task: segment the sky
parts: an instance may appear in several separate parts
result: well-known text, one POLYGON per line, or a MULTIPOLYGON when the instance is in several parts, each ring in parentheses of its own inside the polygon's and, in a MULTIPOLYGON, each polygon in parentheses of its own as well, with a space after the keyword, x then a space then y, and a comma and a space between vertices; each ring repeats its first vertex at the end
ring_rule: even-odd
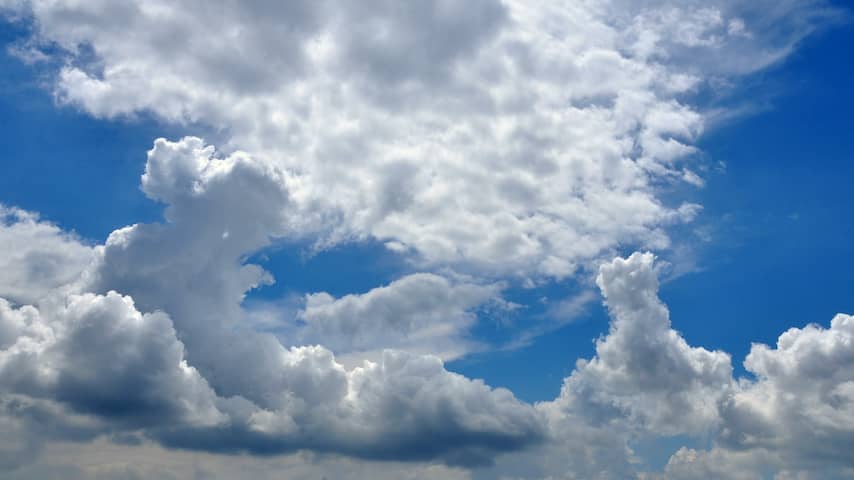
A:
POLYGON ((854 288, 850 182, 854 177, 851 66, 843 54, 854 42, 850 8, 842 2, 791 0, 783 2, 560 1, 287 2, 0 1, 0 121, 0 478, 245 478, 516 479, 841 479, 854 477, 854 288))

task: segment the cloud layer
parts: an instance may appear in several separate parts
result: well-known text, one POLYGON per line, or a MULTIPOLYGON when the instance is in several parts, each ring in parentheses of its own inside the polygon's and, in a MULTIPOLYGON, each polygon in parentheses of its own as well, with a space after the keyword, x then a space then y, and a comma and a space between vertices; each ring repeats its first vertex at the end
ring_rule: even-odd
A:
POLYGON ((30 2, 35 34, 27 48, 59 48, 65 59, 56 76, 56 96, 97 116, 110 118, 148 111, 169 122, 204 124, 226 133, 224 151, 243 150, 284 173, 291 201, 282 213, 295 228, 282 234, 309 237, 322 246, 357 238, 375 238, 427 266, 451 266, 484 274, 564 278, 589 261, 609 254, 622 243, 662 249, 670 245, 664 226, 692 220, 700 208, 694 204, 662 201, 658 188, 673 183, 703 184, 690 144, 703 130, 703 114, 684 100, 704 88, 711 79, 748 73, 780 58, 811 26, 786 14, 801 10, 801 4, 779 7, 779 22, 789 24, 789 35, 771 40, 751 11, 725 2, 697 9, 692 5, 652 2, 642 10, 629 3, 482 2, 435 1, 404 5, 381 1, 358 7, 330 2, 291 2, 285 7, 265 3, 131 2, 119 6, 94 2, 30 2), (740 62, 737 66, 698 60, 713 54, 740 62))

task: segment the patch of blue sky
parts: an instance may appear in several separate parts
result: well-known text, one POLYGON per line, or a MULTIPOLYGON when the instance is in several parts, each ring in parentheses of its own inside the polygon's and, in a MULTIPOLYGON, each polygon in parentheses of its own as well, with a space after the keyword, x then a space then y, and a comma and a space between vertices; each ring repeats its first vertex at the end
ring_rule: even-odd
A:
MULTIPOLYGON (((102 242, 113 229, 132 223, 155 221, 161 217, 162 207, 146 198, 139 188, 139 181, 145 162, 145 153, 151 146, 153 139, 164 134, 163 126, 152 120, 142 117, 117 121, 98 120, 71 107, 58 106, 46 86, 47 78, 55 67, 38 63, 27 65, 4 49, 0 55, 0 122, 3 126, 0 136, 0 202, 40 213, 44 218, 93 242, 102 242)), ((26 34, 19 26, 0 23, 0 44, 9 46, 26 34)))
POLYGON ((699 250, 698 271, 663 285, 661 295, 670 308, 675 327, 683 332, 690 343, 731 352, 736 372, 744 373, 741 364, 753 341, 774 344, 779 334, 791 327, 814 323, 827 326, 835 313, 854 311, 854 199, 851 192, 854 179, 854 139, 850 114, 854 109, 854 92, 851 88, 854 64, 842 60, 840 46, 854 44, 854 27, 848 25, 825 32, 807 42, 785 64, 762 75, 761 84, 774 86, 763 94, 755 87, 740 93, 741 102, 763 104, 762 110, 714 128, 702 137, 698 146, 709 160, 726 162, 726 173, 711 176, 706 188, 695 191, 696 201, 705 207, 698 223, 709 237, 699 250))

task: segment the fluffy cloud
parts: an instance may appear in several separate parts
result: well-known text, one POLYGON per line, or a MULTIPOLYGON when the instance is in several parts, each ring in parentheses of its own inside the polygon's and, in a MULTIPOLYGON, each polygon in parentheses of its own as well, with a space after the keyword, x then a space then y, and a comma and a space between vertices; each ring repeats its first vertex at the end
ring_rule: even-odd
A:
POLYGON ((355 238, 373 237, 427 265, 452 265, 486 274, 564 277, 623 243, 666 249, 670 241, 662 227, 694 218, 697 205, 666 203, 659 198, 658 185, 682 179, 701 182, 685 163, 695 150, 689 144, 702 130, 702 113, 681 100, 699 87, 706 73, 729 76, 749 69, 730 68, 720 72, 695 60, 721 51, 738 52, 756 69, 779 57, 808 29, 791 27, 785 46, 767 40, 763 24, 746 10, 723 2, 700 9, 654 1, 640 9, 630 4, 482 1, 465 4, 441 1, 402 5, 381 1, 358 7, 330 2, 292 2, 286 7, 252 3, 146 2, 115 5, 96 2, 30 2, 36 35, 31 44, 58 46, 73 60, 59 70, 55 85, 58 96, 98 116, 113 117, 146 111, 173 122, 200 122, 228 132, 226 151, 241 149, 291 175, 288 220, 317 235, 320 246, 355 238))
POLYGON ((59 440, 89 441, 100 435, 159 427, 165 423, 193 426, 211 425, 227 420, 215 405, 217 398, 205 380, 185 361, 183 345, 177 339, 168 316, 162 313, 140 314, 130 298, 111 292, 106 295, 52 295, 44 298, 38 307, 30 305, 15 307, 0 297, 0 429, 5 439, 0 445, 0 469, 14 468, 34 460, 46 442, 59 440))
POLYGON ((601 266, 597 280, 611 316, 610 332, 597 341, 595 357, 578 361, 557 399, 536 406, 548 419, 550 441, 541 449, 504 458, 492 469, 485 470, 478 478, 596 478, 607 479, 630 478, 673 480, 712 478, 739 480, 766 479, 771 471, 776 479, 849 478, 854 469, 849 453, 853 434, 851 386, 854 367, 854 316, 839 314, 831 322, 829 329, 815 325, 791 329, 780 336, 776 349, 756 343, 744 363, 755 379, 733 379, 729 354, 688 345, 670 325, 667 308, 657 297, 658 285, 653 255, 636 253, 627 258, 617 258, 601 266), (632 447, 640 440, 681 436, 690 445, 712 443, 708 450, 684 446, 675 451, 662 472, 648 472, 632 447))
MULTIPOLYGON (((269 398, 258 400, 250 390, 245 393, 264 405, 259 407, 244 398, 233 398, 225 405, 231 410, 233 424, 229 427, 162 429, 154 433, 155 438, 167 446, 219 452, 247 451, 258 454, 286 453, 305 449, 378 460, 440 460, 449 464, 470 466, 491 463, 497 453, 520 449, 538 442, 543 436, 543 420, 531 407, 521 403, 507 390, 490 388, 484 384, 446 371, 438 358, 386 351, 378 364, 370 362, 348 371, 335 362, 331 352, 320 347, 302 347, 284 351, 276 373, 279 384, 269 398)), ((266 385, 257 388, 272 388, 266 385)))
POLYGON ((723 404, 722 413, 725 422, 721 435, 722 444, 733 449, 764 449, 777 452, 782 463, 794 469, 841 466, 850 474, 854 471, 850 450, 854 443, 854 343, 854 316, 839 314, 833 318, 828 329, 813 324, 802 328, 792 328, 780 336, 775 349, 761 344, 754 344, 744 363, 747 370, 756 375, 756 380, 742 382, 741 388, 723 404))
POLYGON ((54 289, 75 281, 93 258, 93 249, 85 245, 77 238, 60 230, 57 226, 40 220, 36 214, 18 209, 0 205, 0 253, 0 296, 19 303, 31 303, 54 289))
POLYGON ((850 465, 840 465, 834 462, 815 461, 808 465, 797 466, 779 450, 754 449, 734 450, 723 448, 713 448, 709 450, 699 450, 682 447, 669 460, 662 473, 642 475, 642 480, 697 480, 711 478, 726 480, 763 480, 771 478, 775 480, 843 480, 851 477, 854 471, 850 465))
POLYGON ((61 402, 82 413, 91 413, 125 422, 129 425, 149 425, 176 420, 189 423, 212 424, 224 420, 214 405, 214 394, 195 369, 186 364, 182 345, 175 337, 169 318, 161 313, 143 315, 137 311, 130 298, 111 292, 104 296, 90 294, 66 297, 64 306, 61 299, 54 299, 40 309, 30 306, 13 309, 6 300, 0 299, 0 383, 4 391, 61 402))
POLYGON ((497 302, 499 307, 504 305, 497 299, 498 289, 495 285, 485 286, 462 282, 458 283, 434 274, 420 273, 406 276, 383 287, 379 287, 360 295, 347 295, 337 299, 326 293, 317 293, 306 296, 305 308, 299 313, 299 319, 305 324, 298 334, 304 343, 321 343, 338 353, 374 356, 378 349, 393 348, 438 355, 444 358, 455 358, 475 347, 474 342, 465 338, 468 330, 478 319, 472 310, 490 301, 497 302))
MULTIPOLYGON (((760 480, 768 477, 761 473, 770 458, 763 452, 735 452, 719 449, 713 449, 709 451, 701 451, 683 447, 673 454, 665 466, 663 473, 646 477, 651 479, 662 480, 698 480, 711 478, 723 480, 760 480)), ((781 480, 788 477, 777 475, 774 480, 781 480)))
POLYGON ((629 421, 635 427, 648 431, 671 435, 708 430, 717 420, 717 401, 733 388, 731 361, 727 353, 690 346, 671 326, 667 308, 657 297, 658 283, 651 254, 636 253, 626 259, 619 258, 601 267, 597 280, 612 319, 608 334, 596 342, 596 357, 588 361, 579 361, 575 372, 566 380, 558 403, 564 408, 595 422, 629 421))
MULTIPOLYGON (((712 450, 679 449, 661 475, 679 479, 701 471, 710 477, 778 470, 781 476, 849 473, 848 448, 852 442, 851 317, 838 316, 829 329, 809 327, 784 333, 776 350, 756 345, 745 363, 756 380, 734 380, 729 355, 689 345, 673 328, 660 299, 652 254, 637 254, 603 264, 597 279, 612 318, 609 332, 597 341, 595 357, 579 362, 556 400, 531 406, 509 393, 447 371, 441 361, 471 347, 464 339, 479 305, 500 299, 498 278, 563 279, 629 245, 665 250, 671 245, 666 226, 694 219, 700 206, 663 200, 662 190, 675 182, 703 183, 692 143, 703 130, 704 114, 689 98, 779 60, 815 26, 821 2, 630 2, 432 1, 411 3, 254 2, 33 0, 0 4, 31 20, 33 36, 23 48, 57 66, 53 87, 58 99, 100 117, 113 118, 145 112, 168 122, 205 125, 222 137, 220 153, 199 137, 154 141, 142 178, 142 192, 166 206, 165 222, 124 226, 95 249, 18 209, 0 212, 0 296, 0 345, 0 462, 8 467, 39 450, 39 437, 83 441, 112 433, 115 443, 152 440, 164 446, 211 452, 291 453, 305 450, 377 461, 434 461, 482 468, 470 474, 487 478, 629 478, 641 476, 633 441, 665 435, 713 436, 712 450), (248 291, 274 281, 273 275, 246 259, 281 239, 310 240, 318 249, 363 237, 380 240, 422 271, 359 295, 310 294, 299 317, 281 320, 302 325, 280 337, 256 331, 243 301, 248 291), (345 366, 335 353, 361 355, 373 360, 345 366)), ((444 466, 414 472, 426 478, 470 473, 444 466)), ((100 472, 109 476, 135 474, 121 469, 100 472)))
MULTIPOLYGON (((272 453, 307 449, 380 459, 442 459, 448 463, 473 464, 490 462, 496 452, 517 449, 539 439, 543 422, 533 409, 517 401, 508 390, 494 390, 483 384, 446 371, 438 358, 385 351, 379 363, 368 363, 349 372, 335 362, 331 352, 320 347, 304 347, 287 350, 279 346, 275 376, 280 382, 275 398, 264 398, 262 407, 241 396, 218 397, 195 368, 189 366, 168 317, 164 313, 139 314, 130 298, 111 292, 105 296, 89 294, 68 297, 68 305, 47 303, 39 309, 29 306, 14 308, 4 301, 0 302, 0 389, 2 393, 4 421, 26 419, 29 434, 41 430, 45 438, 87 440, 109 432, 136 431, 169 445, 203 450, 272 453)), ((27 447, 10 445, 6 451, 27 447)), ((21 426, 6 425, 4 432, 21 426)), ((247 390, 244 395, 253 399, 253 391, 247 390)), ((262 341, 271 339, 258 336, 251 340, 262 341)))
MULTIPOLYGON (((475 478, 704 478, 759 479, 767 471, 778 471, 778 478, 845 478, 852 467, 844 449, 850 438, 852 316, 838 315, 827 329, 813 325, 783 333, 776 349, 756 344, 744 363, 757 379, 733 381, 728 355, 690 346, 670 326, 666 307, 659 301, 653 255, 637 253, 602 265, 597 280, 612 318, 610 332, 597 342, 596 357, 578 363, 557 399, 530 407, 516 400, 511 393, 446 371, 438 358, 387 351, 377 360, 349 370, 338 364, 330 351, 320 346, 285 348, 269 335, 245 332, 245 342, 212 323, 213 335, 229 339, 237 353, 222 350, 223 363, 208 363, 213 384, 186 363, 184 350, 165 313, 141 314, 131 300, 116 293, 72 295, 63 300, 46 298, 39 307, 0 305, 0 384, 3 388, 3 429, 56 439, 88 440, 108 432, 134 431, 170 447, 218 452, 284 453, 307 449, 375 460, 436 460, 464 466, 487 465, 501 452, 517 452, 497 459, 498 463, 471 471, 475 478), (631 446, 636 439, 675 435, 714 436, 712 450, 678 449, 661 473, 643 473, 631 446), (249 380, 229 383, 221 371, 239 355, 272 367, 265 378, 243 369, 249 380)), ((2 445, 10 455, 38 451, 38 441, 23 437, 16 444, 2 445)), ((356 302, 345 309, 362 308, 374 301, 371 293, 332 301, 356 302)), ((311 472, 334 472, 334 465, 321 461, 311 472)), ((427 284, 444 285, 443 280, 427 276, 427 284)), ((396 468, 375 466, 380 472, 396 468)))
MULTIPOLYGON (((290 201, 283 172, 238 152, 222 158, 196 138, 188 137, 178 142, 156 141, 142 179, 142 190, 153 199, 167 202, 166 223, 134 225, 112 232, 105 245, 96 248, 96 257, 86 276, 72 287, 89 293, 61 295, 59 291, 34 306, 15 307, 3 302, 0 329, 0 381, 7 395, 21 396, 28 402, 47 402, 58 412, 46 417, 57 423, 72 413, 92 417, 85 439, 116 430, 139 429, 141 434, 170 446, 202 450, 267 454, 309 450, 384 460, 434 460, 467 465, 489 463, 496 454, 533 445, 543 437, 544 421, 535 409, 517 400, 511 393, 446 371, 439 358, 385 350, 377 359, 346 370, 328 349, 318 345, 286 347, 275 336, 250 329, 241 302, 247 290, 273 279, 258 266, 243 264, 245 257, 270 243, 270 238, 290 228, 281 213, 290 201)), ((410 328, 401 328, 401 335, 419 334, 432 325, 442 329, 441 321, 471 323, 465 311, 494 296, 497 289, 469 284, 454 285, 437 275, 414 276, 365 295, 326 302, 310 301, 304 315, 309 327, 336 328, 336 314, 343 326, 346 314, 367 315, 397 308, 402 317, 390 312, 376 322, 410 321, 410 328), (432 316, 405 303, 399 296, 432 291, 437 310, 432 316)))
POLYGON ((441 459, 450 463, 468 464, 489 463, 496 452, 517 449, 539 439, 542 422, 534 410, 518 402, 508 390, 494 390, 483 384, 446 371, 437 358, 386 351, 381 361, 347 371, 335 362, 331 352, 320 347, 280 349, 278 372, 282 389, 261 407, 242 397, 218 398, 205 380, 183 358, 183 348, 164 313, 140 315, 129 298, 111 292, 104 296, 89 294, 71 297, 68 306, 12 309, 7 303, 0 304, 0 319, 4 336, 0 357, 0 375, 4 420, 26 419, 29 433, 41 431, 46 438, 87 440, 111 432, 138 432, 168 445, 203 450, 272 453, 307 449, 380 459, 441 459))

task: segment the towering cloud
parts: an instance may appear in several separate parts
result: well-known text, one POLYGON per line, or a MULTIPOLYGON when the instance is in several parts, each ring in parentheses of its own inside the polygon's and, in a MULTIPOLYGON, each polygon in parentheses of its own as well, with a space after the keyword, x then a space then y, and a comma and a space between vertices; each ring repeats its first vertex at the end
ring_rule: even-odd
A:
POLYGON ((566 380, 559 403, 566 403, 565 407, 597 423, 628 419, 632 424, 644 430, 670 435, 708 430, 717 420, 717 401, 732 389, 732 371, 729 354, 689 346, 679 333, 671 328, 667 308, 657 297, 658 284, 651 254, 635 254, 624 260, 619 258, 601 268, 597 280, 612 318, 609 333, 596 342, 596 357, 588 361, 579 361, 576 371, 566 380))
MULTIPOLYGON (((324 346, 284 346, 276 337, 249 329, 241 302, 248 289, 273 278, 259 266, 242 264, 244 258, 290 227, 281 213, 289 199, 282 171, 238 152, 220 159, 197 138, 189 137, 178 142, 156 141, 141 181, 144 193, 167 204, 166 223, 133 225, 113 232, 78 278, 32 305, 16 307, 2 300, 0 389, 15 399, 7 413, 14 416, 20 402, 49 411, 33 416, 31 428, 38 431, 42 422, 73 423, 79 416, 83 433, 58 433, 47 437, 88 439, 114 433, 140 435, 172 447, 219 452, 283 453, 307 450, 381 460, 437 460, 460 465, 489 464, 497 453, 523 448, 543 440, 544 420, 534 408, 517 400, 511 393, 446 371, 439 357, 394 351, 378 352, 374 360, 346 370, 324 346)), ((329 302, 309 301, 302 316, 311 328, 340 328, 350 304, 361 317, 375 309, 374 321, 400 323, 399 336, 417 334, 446 317, 441 313, 430 314, 395 300, 396 290, 420 294, 435 289, 438 312, 457 314, 466 325, 471 322, 465 311, 496 296, 496 288, 453 284, 439 276, 426 274, 399 281, 385 290, 329 302), (397 303, 399 312, 383 313, 397 303)), ((72 253, 79 246, 68 240, 72 253)))

